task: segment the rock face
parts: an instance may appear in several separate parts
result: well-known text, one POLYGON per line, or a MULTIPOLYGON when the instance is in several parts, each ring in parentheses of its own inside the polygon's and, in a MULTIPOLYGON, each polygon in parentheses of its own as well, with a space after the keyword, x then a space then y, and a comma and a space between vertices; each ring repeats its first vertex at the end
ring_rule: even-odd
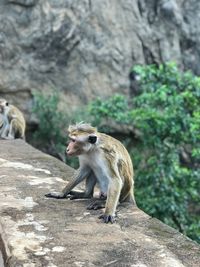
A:
POLYGON ((109 266, 114 267, 159 267, 198 267, 200 260, 199 245, 157 220, 150 217, 136 207, 119 205, 117 223, 113 224, 104 224, 98 218, 102 211, 87 211, 86 207, 91 200, 77 200, 72 201, 68 199, 60 200, 44 198, 44 194, 50 191, 61 190, 66 182, 62 178, 69 181, 74 171, 69 167, 56 159, 46 155, 20 140, 13 141, 0 141, 0 248, 4 257, 5 265, 11 267, 81 267, 109 266))
POLYGON ((69 110, 81 103, 83 104, 97 95, 106 96, 116 92, 122 92, 129 93, 129 81, 128 76, 131 68, 134 64, 157 63, 170 60, 176 61, 181 68, 192 69, 196 74, 200 74, 200 26, 200 0, 138 0, 134 1, 130 0, 94 0, 64 0, 60 1, 52 0, 0 0, 0 94, 13 102, 26 112, 28 120, 31 104, 31 94, 33 90, 57 90, 61 92, 64 107, 69 110))

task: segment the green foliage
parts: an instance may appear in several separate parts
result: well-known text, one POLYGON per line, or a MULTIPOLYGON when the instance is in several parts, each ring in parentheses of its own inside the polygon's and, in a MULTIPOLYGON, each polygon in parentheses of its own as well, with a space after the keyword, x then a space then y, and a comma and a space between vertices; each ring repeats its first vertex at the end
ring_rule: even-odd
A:
POLYGON ((57 156, 63 159, 64 157, 64 149, 65 139, 63 131, 67 124, 66 117, 58 109, 59 98, 58 94, 52 92, 51 94, 45 95, 39 92, 35 92, 34 95, 33 113, 35 113, 39 121, 38 128, 34 133, 34 142, 36 146, 41 147, 47 152, 55 156, 57 156))
POLYGON ((126 98, 122 95, 116 94, 111 98, 103 101, 99 98, 98 98, 89 104, 89 114, 91 114, 93 118, 94 124, 98 125, 102 123, 102 119, 103 117, 104 121, 112 119, 116 121, 116 122, 120 122, 123 121, 124 123, 127 122, 128 117, 126 115, 128 102, 126 98))
MULTIPOLYGON (((65 153, 67 137, 67 128, 69 124, 74 118, 69 118, 68 114, 64 114, 63 112, 59 110, 59 101, 60 101, 58 93, 54 92, 50 94, 44 94, 36 91, 33 95, 34 96, 33 111, 39 121, 37 130, 34 132, 33 137, 32 143, 37 147, 50 154, 60 159, 75 168, 79 167, 78 166, 78 160, 75 158, 65 158, 65 153)), ((80 114, 76 113, 75 115, 78 119, 79 115, 80 114)))
POLYGON ((180 73, 174 63, 169 63, 158 66, 153 65, 145 66, 137 66, 132 69, 140 75, 141 94, 133 99, 132 105, 128 105, 128 102, 124 96, 120 95, 116 95, 105 101, 98 99, 90 105, 90 112, 100 125, 105 119, 109 122, 110 118, 119 124, 132 123, 141 133, 140 140, 136 148, 131 152, 136 171, 136 188, 135 192, 138 205, 148 213, 158 218, 194 239, 200 242, 200 229, 199 224, 200 218, 199 211, 195 211, 200 202, 200 91, 200 78, 195 76, 191 72, 180 73))
POLYGON ((37 116, 39 120, 39 130, 36 134, 39 138, 43 140, 43 141, 50 142, 54 141, 60 143, 60 140, 62 140, 62 135, 61 137, 60 129, 62 129, 66 122, 64 117, 62 113, 58 110, 59 97, 58 94, 54 93, 51 94, 46 96, 41 93, 36 92, 38 93, 34 93, 34 100, 33 111, 37 116))

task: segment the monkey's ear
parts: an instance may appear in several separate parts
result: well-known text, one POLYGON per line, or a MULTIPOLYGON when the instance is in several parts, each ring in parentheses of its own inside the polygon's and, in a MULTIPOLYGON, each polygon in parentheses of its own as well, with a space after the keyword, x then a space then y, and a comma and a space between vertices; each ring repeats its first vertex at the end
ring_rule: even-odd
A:
POLYGON ((92 144, 95 144, 97 140, 97 136, 93 135, 90 135, 88 138, 88 142, 92 144))

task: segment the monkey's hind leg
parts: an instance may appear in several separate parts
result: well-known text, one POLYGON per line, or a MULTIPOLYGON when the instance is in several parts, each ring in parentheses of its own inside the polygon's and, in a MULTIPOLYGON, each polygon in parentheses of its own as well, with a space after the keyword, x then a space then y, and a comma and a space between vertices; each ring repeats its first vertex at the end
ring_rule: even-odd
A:
POLYGON ((88 194, 85 192, 71 191, 69 194, 69 196, 70 200, 79 199, 83 199, 92 198, 93 194, 88 194))
POLYGON ((106 200, 104 199, 97 199, 99 200, 94 199, 87 207, 88 210, 96 210, 105 208, 105 206, 106 200))
POLYGON ((100 192, 100 194, 99 199, 93 199, 93 200, 87 207, 88 210, 96 210, 100 209, 105 208, 106 200, 107 196, 106 193, 100 192))
POLYGON ((7 139, 9 131, 9 126, 10 128, 9 124, 5 124, 5 126, 4 124, 1 130, 1 138, 3 139, 7 139))
POLYGON ((15 119, 14 119, 12 120, 11 120, 8 130, 7 136, 4 137, 4 139, 11 140, 15 139, 15 128, 17 123, 15 119))
POLYGON ((94 189, 96 182, 96 178, 92 172, 86 179, 85 190, 85 192, 70 191, 70 198, 71 200, 76 199, 83 199, 92 198, 93 196, 94 189))
POLYGON ((62 199, 70 197, 67 195, 67 196, 63 193, 52 192, 45 194, 45 197, 49 198, 62 199))
POLYGON ((93 197, 91 195, 87 195, 85 192, 71 191, 70 191, 68 195, 66 195, 63 193, 52 192, 50 193, 45 194, 45 196, 49 198, 62 199, 67 198, 71 200, 78 199, 84 199, 93 197))

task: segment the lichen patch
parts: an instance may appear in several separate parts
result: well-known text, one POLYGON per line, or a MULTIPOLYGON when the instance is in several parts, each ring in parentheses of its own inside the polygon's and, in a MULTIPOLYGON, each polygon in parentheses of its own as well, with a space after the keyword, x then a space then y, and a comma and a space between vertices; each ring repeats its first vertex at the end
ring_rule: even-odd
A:
POLYGON ((51 172, 49 170, 38 168, 33 167, 32 165, 19 162, 14 162, 10 161, 0 158, 0 167, 11 168, 17 169, 30 170, 41 172, 44 172, 46 174, 51 174, 51 172))

